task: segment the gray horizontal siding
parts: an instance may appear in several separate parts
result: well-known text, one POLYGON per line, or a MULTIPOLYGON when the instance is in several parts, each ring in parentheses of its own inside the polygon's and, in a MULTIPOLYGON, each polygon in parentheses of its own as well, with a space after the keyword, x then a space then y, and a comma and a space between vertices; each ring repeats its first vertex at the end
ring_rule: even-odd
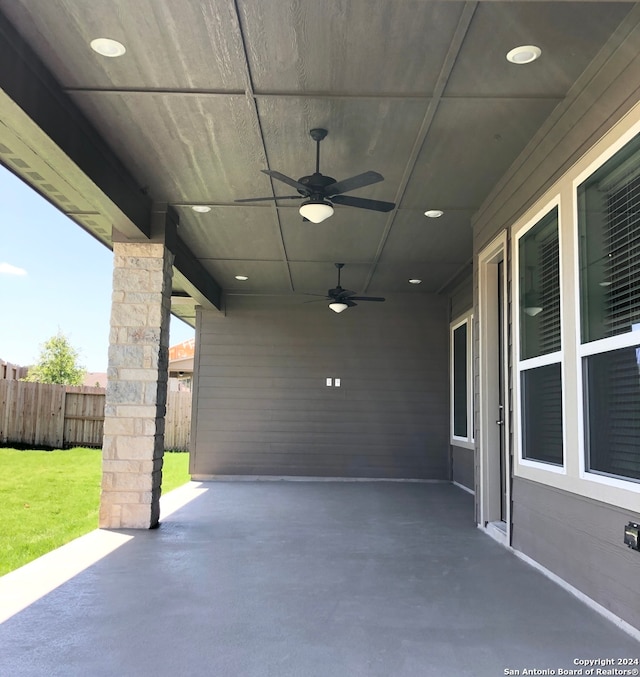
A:
POLYGON ((331 476, 448 479, 448 322, 446 298, 417 296, 391 298, 384 304, 362 304, 337 317, 322 304, 304 304, 295 299, 264 299, 232 296, 227 303, 226 316, 200 310, 197 341, 198 366, 192 438, 192 474, 199 476, 229 474, 331 476), (325 378, 341 378, 341 388, 326 387, 325 378))
POLYGON ((640 627, 640 553, 629 549, 623 542, 624 528, 628 521, 640 521, 640 513, 635 513, 519 478, 513 478, 513 546, 557 575, 595 601, 635 627, 640 627))
POLYGON ((452 445, 452 480, 475 492, 474 465, 474 450, 452 445))
POLYGON ((194 477, 213 475, 269 475, 343 477, 392 478, 403 479, 419 476, 434 476, 440 480, 446 473, 446 466, 441 463, 435 464, 423 454, 411 454, 395 446, 388 448, 373 449, 369 446, 352 445, 347 453, 332 444, 319 444, 308 443, 302 447, 298 445, 226 444, 222 447, 213 446, 209 454, 205 454, 201 460, 203 470, 196 469, 193 473, 194 477), (214 469, 207 471, 207 464, 213 464, 214 469))
MULTIPOLYGON (((202 399, 198 404, 206 417, 208 411, 228 410, 275 411, 306 411, 309 417, 320 415, 325 412, 343 413, 345 408, 345 399, 338 399, 330 401, 317 398, 300 398, 280 400, 265 398, 231 399, 227 397, 217 397, 219 398, 202 399), (321 407, 317 406, 321 403, 321 407)), ((370 414, 376 417, 391 416, 396 413, 401 414, 413 413, 417 415, 424 413, 425 408, 422 402, 416 401, 409 402, 396 400, 385 403, 384 412, 377 408, 372 407, 370 401, 350 400, 349 405, 349 413, 354 413, 370 414)), ((439 419, 438 410, 423 415, 439 419)))
POLYGON ((473 306, 473 293, 474 285, 472 269, 469 269, 468 275, 457 286, 450 294, 450 320, 453 321, 470 310, 473 306))

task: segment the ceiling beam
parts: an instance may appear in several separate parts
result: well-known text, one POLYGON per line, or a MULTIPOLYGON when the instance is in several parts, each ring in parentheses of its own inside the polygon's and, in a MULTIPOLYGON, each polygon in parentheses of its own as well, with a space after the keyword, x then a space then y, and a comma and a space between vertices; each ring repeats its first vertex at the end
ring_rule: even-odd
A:
POLYGON ((62 176, 88 202, 109 219, 113 228, 130 237, 150 234, 151 201, 131 175, 35 54, 4 16, 0 14, 0 115, 3 124, 0 133, 0 144, 8 141, 14 145, 30 148, 44 161, 37 173, 44 181, 36 179, 18 162, 14 164, 11 157, 2 157, 2 162, 64 212, 66 207, 43 184, 59 184, 62 176))
MULTIPOLYGON (((246 97, 251 107, 261 142, 263 155, 267 168, 271 168, 268 157, 263 130, 258 109, 253 78, 250 65, 248 39, 245 33, 237 0, 233 0, 234 18, 241 41, 244 58, 243 63, 243 77, 245 81, 246 97)), ((282 256, 282 260, 285 267, 290 290, 295 292, 292 274, 285 242, 282 224, 277 204, 273 201, 270 206, 278 231, 278 243, 282 256)), ((270 178, 274 196, 273 180, 270 178)))
MULTIPOLYGON (((458 57, 478 4, 478 1, 467 1, 460 16, 458 23, 436 83, 434 91, 412 149, 406 164, 404 173, 399 186, 394 200, 397 205, 401 202, 432 124, 441 101, 448 81, 456 61, 458 57)), ((390 214, 364 286, 364 293, 368 290, 396 217, 397 209, 390 214)))
POLYGON ((190 297, 199 305, 209 309, 221 310, 222 297, 220 285, 205 268, 178 234, 179 216, 172 207, 163 205, 155 207, 152 220, 152 239, 158 237, 162 239, 167 247, 174 255, 174 268, 180 272, 183 277, 182 283, 190 297))

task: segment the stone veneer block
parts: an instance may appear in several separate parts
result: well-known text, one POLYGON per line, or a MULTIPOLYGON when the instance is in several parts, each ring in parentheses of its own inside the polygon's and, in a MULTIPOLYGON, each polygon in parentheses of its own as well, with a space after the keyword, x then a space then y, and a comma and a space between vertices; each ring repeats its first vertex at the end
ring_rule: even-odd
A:
POLYGON ((164 244, 154 243, 116 242, 114 246, 114 268, 108 374, 109 380, 106 396, 103 454, 103 477, 100 516, 100 526, 104 528, 151 528, 158 524, 167 380, 171 281, 173 257, 164 244))

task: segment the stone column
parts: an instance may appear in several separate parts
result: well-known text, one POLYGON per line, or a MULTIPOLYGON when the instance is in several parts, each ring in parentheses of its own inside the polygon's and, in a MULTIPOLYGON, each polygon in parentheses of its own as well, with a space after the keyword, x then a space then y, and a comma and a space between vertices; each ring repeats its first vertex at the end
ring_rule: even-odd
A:
POLYGON ((170 303, 173 256, 163 243, 114 242, 114 269, 109 356, 104 429, 102 490, 99 523, 101 528, 152 528, 158 525, 164 443, 164 428, 167 392, 170 303))

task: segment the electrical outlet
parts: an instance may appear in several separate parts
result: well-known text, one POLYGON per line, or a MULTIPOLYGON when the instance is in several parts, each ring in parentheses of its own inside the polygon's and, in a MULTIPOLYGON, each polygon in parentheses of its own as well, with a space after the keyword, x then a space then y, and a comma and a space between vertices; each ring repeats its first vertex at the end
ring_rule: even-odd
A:
POLYGON ((335 387, 340 387, 341 385, 341 379, 339 378, 335 378, 334 383, 335 387))
POLYGON ((640 533, 640 525, 633 522, 629 522, 629 524, 625 527, 624 542, 630 548, 639 551, 640 549, 639 535, 640 533))
POLYGON ((326 386, 331 387, 333 385, 332 380, 332 378, 326 378, 326 386))

